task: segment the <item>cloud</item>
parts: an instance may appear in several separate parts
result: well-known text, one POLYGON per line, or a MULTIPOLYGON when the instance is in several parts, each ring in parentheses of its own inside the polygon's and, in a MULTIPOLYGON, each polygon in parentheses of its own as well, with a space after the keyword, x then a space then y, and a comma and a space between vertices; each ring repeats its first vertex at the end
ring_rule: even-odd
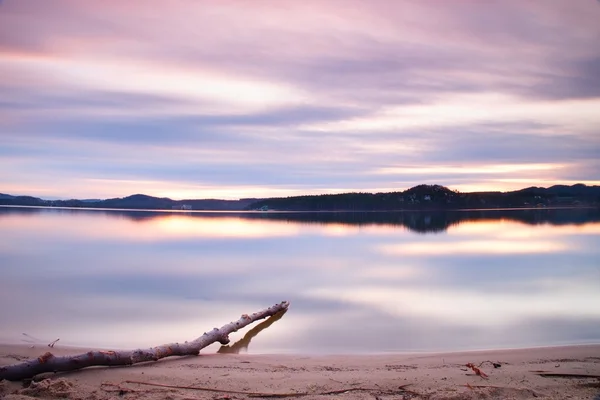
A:
MULTIPOLYGON (((98 6, 63 0, 41 5, 26 1, 6 1, 0 14, 0 90, 6 94, 0 102, 0 156, 10 176, 0 179, 4 192, 50 193, 58 195, 88 181, 103 182, 102 189, 114 194, 135 180, 155 193, 187 193, 192 197, 220 193, 286 194, 327 191, 400 189, 420 183, 439 183, 460 188, 513 188, 544 182, 597 182, 598 118, 596 111, 600 104, 598 39, 600 11, 596 4, 584 2, 565 5, 562 1, 484 3, 469 1, 446 6, 433 2, 342 1, 293 3, 255 2, 251 5, 237 1, 207 5, 181 0, 176 7, 135 1, 98 6), (467 174, 467 170, 489 171, 504 164, 534 167, 505 173, 467 174), (402 170, 413 174, 378 174, 373 172, 402 170), (540 164, 558 166, 551 169, 535 169, 540 164)), ((89 197, 105 197, 98 186, 86 185, 89 197)))

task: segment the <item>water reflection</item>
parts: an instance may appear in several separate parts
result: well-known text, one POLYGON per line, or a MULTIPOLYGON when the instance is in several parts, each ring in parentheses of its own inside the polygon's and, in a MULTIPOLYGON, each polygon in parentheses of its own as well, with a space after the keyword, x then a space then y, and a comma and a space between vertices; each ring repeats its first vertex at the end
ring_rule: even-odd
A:
POLYGON ((0 208, 0 341, 20 341, 22 331, 38 337, 62 338, 59 344, 123 347, 149 346, 172 341, 189 340, 244 313, 253 312, 287 298, 293 305, 283 321, 271 319, 249 331, 232 335, 231 351, 245 348, 251 352, 370 352, 491 348, 600 341, 600 217, 598 209, 442 212, 438 213, 239 213, 172 213, 11 208, 0 208), (365 336, 378 338, 366 343, 365 336))
POLYGON ((287 311, 288 310, 284 310, 277 313, 270 317, 266 320, 260 323, 248 331, 244 336, 244 337, 233 344, 227 345, 222 345, 216 353, 229 354, 237 354, 247 352, 252 339, 256 337, 259 333, 263 331, 269 327, 274 323, 282 318, 287 311))
POLYGON ((14 207, 0 207, 0 218, 15 214, 26 215, 45 213, 76 215, 80 217, 87 215, 103 215, 112 220, 121 219, 144 223, 161 221, 165 232, 178 232, 182 234, 204 234, 210 236, 227 236, 231 234, 251 236, 267 235, 275 227, 275 234, 293 234, 297 232, 293 223, 300 223, 324 225, 332 235, 342 235, 348 232, 353 232, 353 227, 385 226, 394 228, 403 227, 414 232, 425 233, 445 232, 459 226, 464 227, 466 222, 490 223, 517 222, 529 225, 584 225, 593 222, 600 222, 600 208, 578 208, 574 209, 556 208, 477 210, 418 211, 396 212, 208 212, 203 211, 191 212, 128 210, 102 210, 14 207), (244 220, 258 220, 272 224, 268 230, 261 226, 245 224, 244 220), (194 219, 202 219, 202 226, 193 225, 194 219), (210 221, 215 221, 211 226, 210 221))

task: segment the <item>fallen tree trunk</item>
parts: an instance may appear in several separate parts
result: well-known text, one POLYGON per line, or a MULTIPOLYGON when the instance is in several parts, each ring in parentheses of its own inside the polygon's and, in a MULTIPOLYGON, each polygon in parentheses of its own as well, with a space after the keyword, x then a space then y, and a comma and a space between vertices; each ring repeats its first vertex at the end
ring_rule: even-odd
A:
POLYGON ((261 311, 249 315, 245 314, 238 320, 206 333, 191 342, 167 344, 147 349, 141 349, 126 351, 90 351, 86 353, 74 356, 63 356, 57 357, 48 352, 41 356, 21 363, 0 367, 0 379, 15 381, 30 378, 42 373, 70 371, 92 366, 105 366, 128 365, 149 361, 156 361, 162 358, 173 356, 198 355, 200 350, 215 342, 225 345, 229 343, 228 335, 256 321, 273 315, 288 308, 290 302, 285 301, 261 311))

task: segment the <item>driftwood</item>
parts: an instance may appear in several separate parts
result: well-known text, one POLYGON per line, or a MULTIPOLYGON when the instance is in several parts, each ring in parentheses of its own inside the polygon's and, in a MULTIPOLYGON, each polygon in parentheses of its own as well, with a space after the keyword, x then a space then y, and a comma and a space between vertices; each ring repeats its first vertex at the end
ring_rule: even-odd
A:
POLYGON ((31 378, 41 373, 70 371, 92 366, 108 366, 129 365, 149 361, 156 361, 163 358, 173 356, 198 355, 201 349, 215 342, 225 345, 229 343, 228 335, 256 321, 276 314, 288 308, 290 302, 285 301, 261 311, 249 315, 245 314, 238 320, 206 333, 191 342, 167 344, 147 349, 141 349, 125 351, 90 351, 86 353, 74 356, 62 356, 58 357, 48 352, 37 358, 16 364, 0 367, 0 379, 16 381, 31 378))
POLYGON ((252 339, 258 335, 261 332, 269 327, 274 323, 282 318, 287 311, 287 308, 273 315, 266 320, 257 325, 251 329, 239 340, 233 344, 222 345, 217 352, 221 354, 239 354, 240 352, 247 351, 252 339))

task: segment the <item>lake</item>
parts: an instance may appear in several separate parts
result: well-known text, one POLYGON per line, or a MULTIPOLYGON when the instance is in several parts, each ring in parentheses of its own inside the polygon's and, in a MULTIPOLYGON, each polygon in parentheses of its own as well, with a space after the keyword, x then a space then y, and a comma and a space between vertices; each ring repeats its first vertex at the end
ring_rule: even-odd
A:
MULTIPOLYGON (((479 211, 387 213, 228 213, 12 208, 0 208, 0 342, 45 344, 59 337, 62 345, 132 348, 193 339, 213 328, 286 299, 291 302, 290 310, 278 320, 266 321, 247 335, 248 329, 231 336, 238 344, 230 350, 257 353, 375 353, 507 348, 600 342, 600 209, 552 210, 548 209, 479 211)), ((218 351, 221 345, 212 345, 206 352, 218 351)))

